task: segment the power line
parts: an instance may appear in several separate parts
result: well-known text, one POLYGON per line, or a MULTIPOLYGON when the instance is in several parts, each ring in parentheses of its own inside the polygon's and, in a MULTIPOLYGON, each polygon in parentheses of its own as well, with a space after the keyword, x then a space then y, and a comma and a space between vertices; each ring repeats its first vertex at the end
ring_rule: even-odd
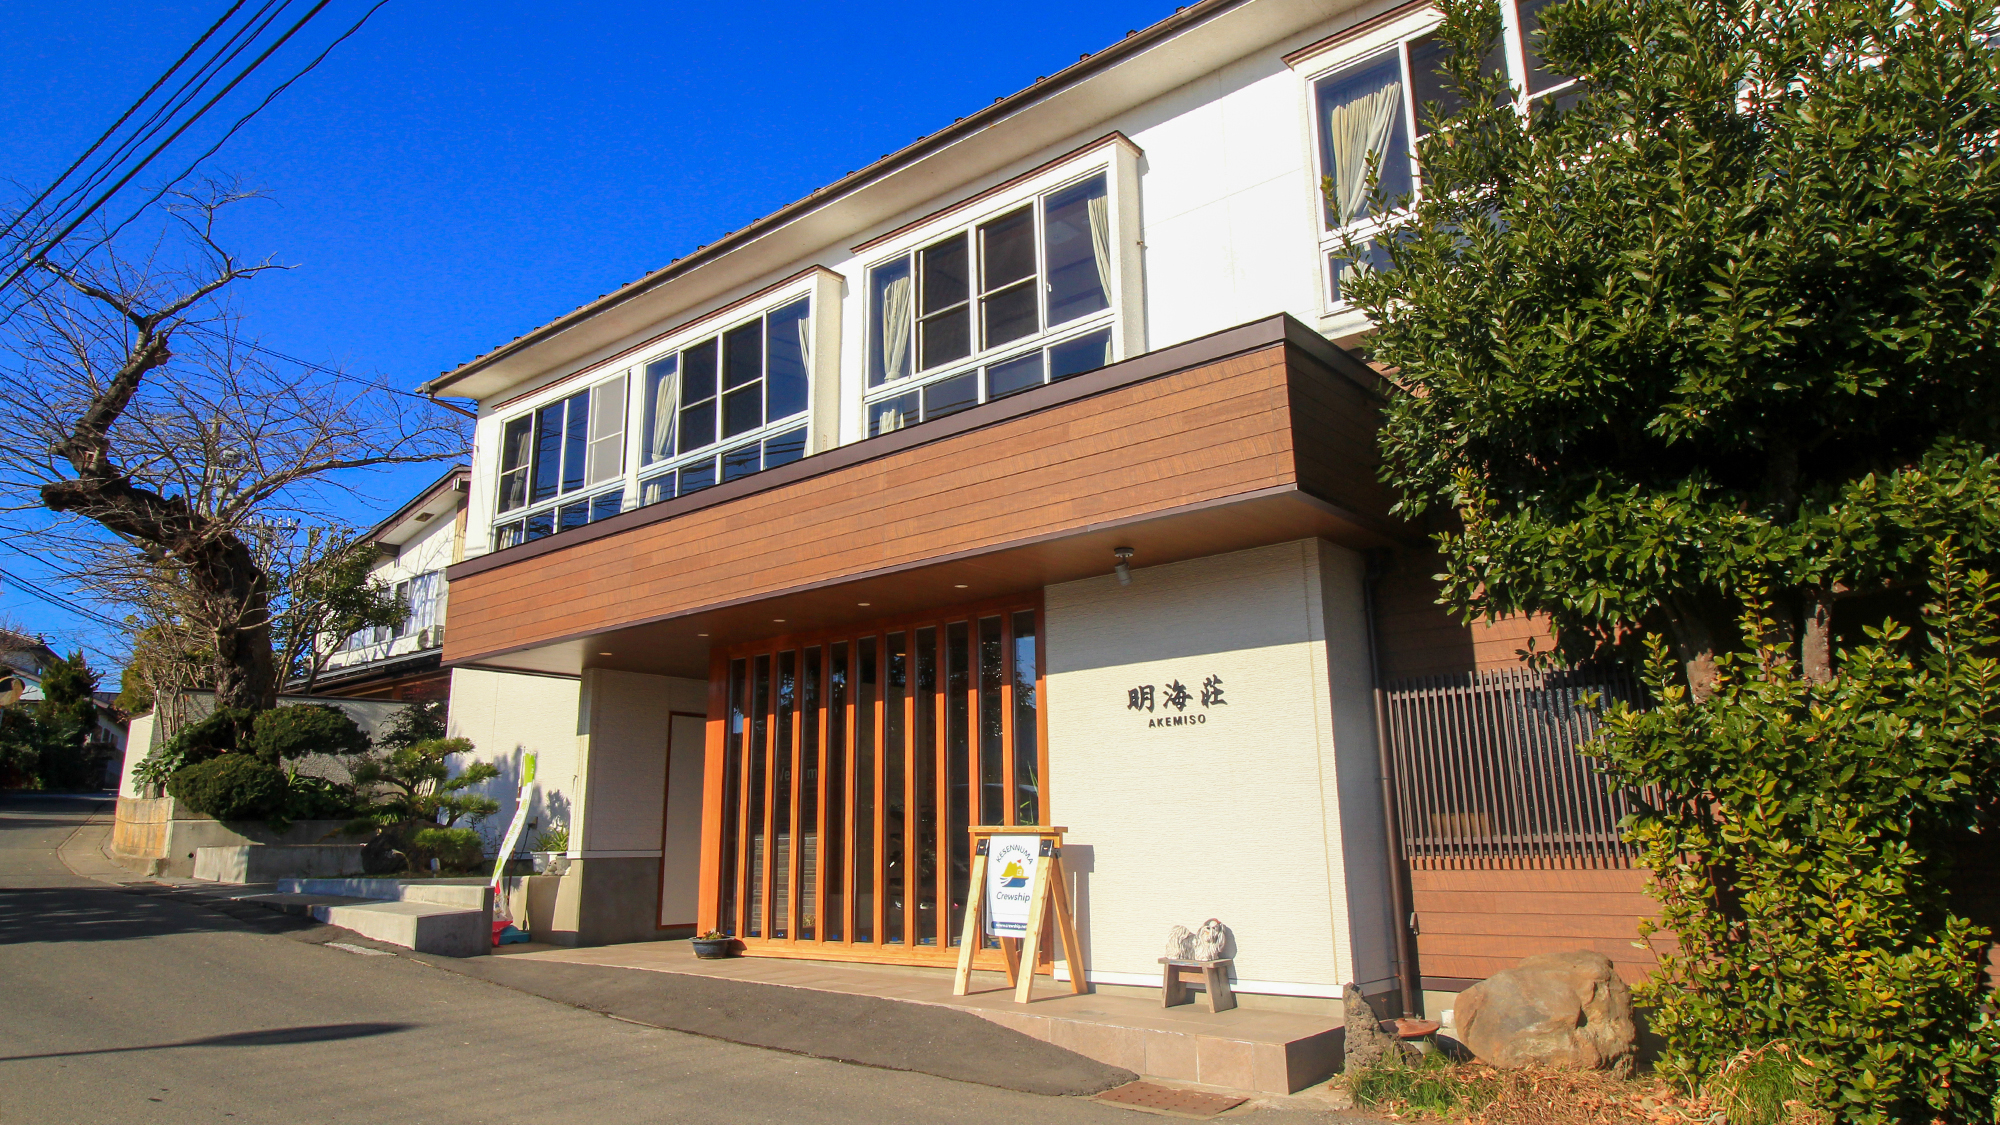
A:
POLYGON ((50 183, 48 187, 0 230, 0 239, 10 235, 21 221, 31 214, 73 173, 97 150, 201 48, 241 7, 244 0, 236 0, 215 23, 210 26, 151 86, 66 169, 50 183))
POLYGON ((183 134, 225 96, 232 91, 310 20, 316 16, 332 0, 321 0, 293 25, 281 37, 241 71, 206 103, 126 172, 116 183, 102 193, 53 238, 42 242, 32 255, 0 283, 0 292, 4 292, 24 272, 45 260, 48 252, 58 245, 128 183, 169 145, 183 134))
POLYGON ((255 351, 335 379, 349 382, 372 389, 419 399, 447 409, 476 420, 478 416, 475 412, 437 398, 391 386, 386 380, 374 382, 338 369, 286 354, 256 343, 232 337, 204 325, 190 323, 189 329, 228 342, 233 346, 255 351))
MULTIPOLYGON (((0 283, 3 292, 29 270, 46 261, 50 252, 129 184, 148 165, 324 10, 332 0, 319 0, 250 63, 77 214, 54 237, 40 241, 35 251, 0 283)), ((60 222, 69 202, 109 175, 130 150, 166 127, 160 120, 164 114, 169 120, 206 87, 219 65, 226 65, 249 48, 293 1, 268 0, 249 20, 254 27, 246 39, 242 30, 230 35, 216 55, 196 68, 162 109, 156 110, 136 134, 115 147, 110 157, 62 197, 62 207, 49 225, 60 222)), ((168 184, 179 183, 294 82, 317 67, 334 48, 357 32, 388 0, 379 0, 303 67, 273 89, 168 184)), ((106 133, 109 137, 215 32, 214 26, 106 133)), ((37 200, 46 199, 68 175, 105 142, 102 137, 37 200)), ((169 189, 165 186, 115 229, 122 229, 169 189)), ((242 6, 239 0, 216 25, 224 23, 242 6)))
POLYGON ((21 591, 46 603, 66 610, 104 627, 123 632, 129 632, 131 627, 121 622, 116 622, 111 619, 58 596, 39 590, 33 585, 0 567, 0 578, 13 583, 21 591))

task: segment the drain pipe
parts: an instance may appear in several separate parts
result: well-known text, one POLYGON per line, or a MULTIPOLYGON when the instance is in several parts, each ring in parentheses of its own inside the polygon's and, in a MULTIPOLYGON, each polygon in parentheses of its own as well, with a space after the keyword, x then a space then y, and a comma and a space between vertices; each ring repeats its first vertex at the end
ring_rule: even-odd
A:
POLYGON ((1367 551, 1363 591, 1378 753, 1378 770, 1383 804, 1385 841, 1389 869, 1391 909, 1395 925, 1397 970, 1404 1016, 1422 1016, 1422 995, 1415 939, 1415 918, 1412 910, 1407 860, 1403 845, 1393 757, 1389 743, 1385 693, 1382 685, 1376 605, 1377 588, 1393 554, 1388 548, 1367 551))

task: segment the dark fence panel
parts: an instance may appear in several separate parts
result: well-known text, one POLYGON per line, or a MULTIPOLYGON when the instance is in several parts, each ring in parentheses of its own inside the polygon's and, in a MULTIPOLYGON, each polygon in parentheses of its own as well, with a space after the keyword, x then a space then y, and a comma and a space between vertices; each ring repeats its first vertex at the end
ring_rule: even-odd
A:
POLYGON ((1627 868, 1636 854, 1619 836, 1617 822, 1632 809, 1632 794, 1613 787, 1582 751, 1596 732, 1602 712, 1616 700, 1640 700, 1638 684, 1624 672, 1537 672, 1525 669, 1420 678, 1393 683, 1384 690, 1385 719, 1391 748, 1404 849, 1412 867, 1430 869, 1627 868))

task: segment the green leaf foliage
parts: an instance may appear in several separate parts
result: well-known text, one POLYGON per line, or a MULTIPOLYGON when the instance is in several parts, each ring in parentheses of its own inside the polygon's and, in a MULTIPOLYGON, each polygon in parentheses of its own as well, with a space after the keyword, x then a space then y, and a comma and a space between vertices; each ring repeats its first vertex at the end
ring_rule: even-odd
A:
POLYGON ((259 713, 255 717, 248 748, 268 761, 292 761, 316 755, 351 756, 370 749, 371 740, 345 712, 332 706, 320 703, 283 706, 259 713))
MULTIPOLYGON (((2000 1089, 2000 1031, 1981 972, 1990 934, 1954 912, 1943 888, 1951 842, 1977 830, 1993 831, 2000 798, 1999 586, 1984 571, 1965 573, 1949 547, 1939 550, 1921 646, 1907 627, 1887 623, 1841 655, 1841 674, 1829 683, 1807 681, 1783 647, 1769 645, 1721 658, 1715 693, 1699 702, 1673 678, 1673 662, 1655 639, 1648 677, 1658 703, 1645 711, 1621 704, 1608 716, 1600 752, 1617 779, 1647 794, 1643 808, 1625 826, 1653 874, 1663 929, 1677 940, 1661 954, 1660 972, 1635 992, 1667 1046, 1658 1067, 1692 1086, 1713 1077, 1744 1044, 1787 1042, 1802 1062, 1795 1075, 1840 1122, 1992 1122, 2000 1089)), ((1750 620, 1745 633, 1760 636, 1769 623, 1750 620)))
MULTIPOLYGON (((469 739, 444 737, 445 711, 442 702, 413 704, 398 715, 381 740, 382 749, 359 760, 352 770, 355 785, 370 798, 363 814, 350 825, 351 832, 374 832, 386 839, 412 869, 425 868, 432 857, 442 859, 438 848, 418 841, 420 834, 440 828, 465 832, 476 844, 478 837, 471 827, 499 810, 499 802, 473 790, 498 776, 498 767, 486 762, 453 763, 453 759, 475 749, 469 739)), ((443 837, 423 837, 434 844, 443 837)))
POLYGON ((1542 10, 1543 48, 1553 70, 1582 77, 1580 88, 1521 114, 1502 78, 1480 78, 1475 60, 1498 26, 1496 10, 1479 0, 1446 0, 1444 36, 1460 48, 1450 64, 1468 107, 1418 145, 1425 190, 1387 241, 1393 267, 1344 286, 1379 328, 1368 349, 1395 381, 1382 433, 1385 473, 1407 514, 1438 512, 1448 601, 1469 616, 1546 613, 1571 660, 1600 656, 1644 630, 1665 630, 1684 661, 1728 642, 1752 600, 1794 636, 1813 602, 1884 589, 1921 588, 1933 544, 1949 534, 1971 558, 2000 551, 2000 348, 2000 69, 1991 34, 2000 21, 1993 0, 1854 0, 1773 6, 1738 0, 1567 0, 1542 10))
POLYGON ((475 829, 460 827, 426 827, 415 830, 405 837, 404 850, 412 869, 427 869, 434 858, 442 869, 465 870, 479 866, 484 858, 483 841, 475 829))
POLYGON ((265 820, 282 813, 287 793, 287 777, 277 766, 249 753, 229 753, 194 764, 182 766, 166 782, 167 793, 197 811, 223 821, 265 820))
POLYGON ((113 748, 97 739, 97 710, 93 695, 99 678, 80 651, 51 662, 41 673, 41 700, 0 708, 0 769, 34 788, 61 791, 81 790, 98 786, 102 764, 113 748))
POLYGON ((198 764, 247 746, 257 714, 243 709, 219 708, 183 729, 171 739, 157 747, 134 768, 134 778, 147 785, 165 785, 170 777, 184 766, 198 764))

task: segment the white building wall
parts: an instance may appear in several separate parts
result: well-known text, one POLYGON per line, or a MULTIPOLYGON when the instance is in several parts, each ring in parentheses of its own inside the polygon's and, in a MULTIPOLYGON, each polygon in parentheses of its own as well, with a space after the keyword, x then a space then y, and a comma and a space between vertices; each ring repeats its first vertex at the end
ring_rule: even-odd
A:
POLYGON ((1388 871, 1382 845, 1372 717, 1359 558, 1344 549, 1308 540, 1134 571, 1129 587, 1108 576, 1048 588, 1046 658, 1051 820, 1070 829, 1064 856, 1076 879, 1077 918, 1090 980, 1158 986, 1158 959, 1169 928, 1219 917, 1230 929, 1240 991, 1332 997, 1350 980, 1373 992, 1393 982, 1383 929, 1388 871), (1182 683, 1192 696, 1181 711, 1163 705, 1166 686, 1182 683), (1154 687, 1153 711, 1133 710, 1129 692, 1145 684, 1154 687), (1218 677, 1224 701, 1204 708, 1199 696, 1207 679, 1218 677))
POLYGON ((480 827, 495 849, 514 815, 526 752, 537 753, 537 793, 529 814, 536 826, 526 834, 526 842, 553 824, 571 825, 573 848, 579 786, 580 682, 573 678, 519 674, 472 669, 453 670, 449 710, 449 735, 467 738, 475 745, 469 759, 494 763, 500 775, 486 784, 484 792, 499 802, 500 810, 480 827))
POLYGON ((664 802, 668 777, 668 744, 671 712, 704 712, 707 688, 705 681, 600 669, 586 670, 581 685, 577 772, 582 800, 571 836, 572 858, 647 858, 661 856, 664 802))

